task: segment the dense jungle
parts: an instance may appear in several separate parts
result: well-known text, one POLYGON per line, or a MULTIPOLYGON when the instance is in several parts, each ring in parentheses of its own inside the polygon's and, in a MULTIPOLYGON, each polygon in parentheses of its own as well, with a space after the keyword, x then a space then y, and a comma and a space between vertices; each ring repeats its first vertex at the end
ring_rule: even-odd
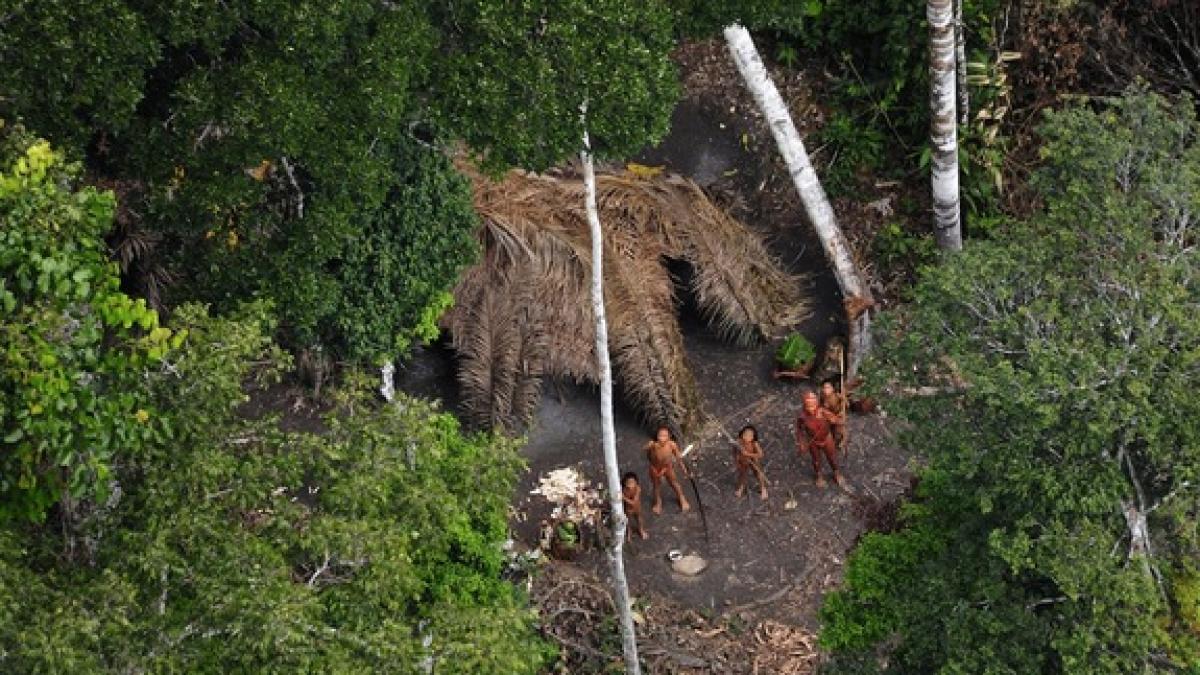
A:
POLYGON ((1193 0, 446 0, 0 0, 0 673, 103 673, 1200 673, 1200 109, 1200 5, 1193 0))

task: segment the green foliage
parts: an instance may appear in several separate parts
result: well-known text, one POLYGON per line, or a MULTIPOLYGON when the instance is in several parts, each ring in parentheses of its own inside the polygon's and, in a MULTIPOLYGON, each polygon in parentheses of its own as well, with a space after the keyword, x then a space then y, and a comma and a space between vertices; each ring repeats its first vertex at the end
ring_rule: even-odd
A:
POLYGON ((829 598, 822 641, 836 649, 845 668, 902 672, 1140 672, 1195 664, 1197 642, 1189 638, 1190 564, 1197 556, 1196 484, 1200 474, 1200 403, 1193 390, 1200 367, 1200 290, 1193 275, 1198 262, 1187 224, 1200 207, 1200 129, 1190 100, 1175 105, 1135 92, 1104 110, 1073 109, 1047 117, 1043 168, 1034 179, 1047 205, 1045 213, 1015 228, 1003 241, 983 242, 927 271, 908 310, 885 321, 872 380, 896 386, 931 386, 965 390, 945 396, 896 399, 889 408, 912 424, 905 441, 930 463, 906 530, 869 538, 853 557, 846 590, 829 598), (1149 549, 1133 548, 1129 517, 1145 514, 1149 549), (870 657, 882 649, 884 662, 870 657))
POLYGON ((710 2, 703 0, 668 0, 676 15, 676 25, 685 36, 706 37, 718 33, 727 25, 736 22, 752 30, 773 30, 793 34, 803 33, 813 19, 820 16, 824 10, 825 3, 821 0, 741 0, 737 2, 710 2))
POLYGON ((469 195, 443 158, 424 158, 408 127, 414 116, 411 89, 424 79, 437 37, 421 3, 240 1, 219 4, 174 0, 159 3, 105 2, 114 18, 79 32, 75 3, 51 1, 17 12, 19 30, 6 29, 0 59, 15 66, 0 77, 10 96, 3 105, 55 139, 95 142, 88 160, 105 174, 134 180, 140 189, 127 195, 144 228, 166 236, 159 249, 169 254, 178 283, 170 300, 203 299, 223 309, 253 295, 274 297, 289 335, 302 347, 320 340, 352 357, 369 358, 407 342, 425 308, 441 301, 458 268, 471 260, 469 195), (370 325, 348 324, 343 310, 364 295, 391 301, 356 308, 374 317, 370 325), (109 42, 141 46, 146 58, 132 59, 109 42), (363 279, 368 270, 345 271, 350 264, 378 264, 385 272, 363 279), (40 50, 47 38, 73 46, 68 50, 40 50), (117 99, 93 110, 93 90, 117 99), (425 247, 426 264, 412 265, 413 247, 425 247), (407 274, 412 283, 397 283, 397 274, 407 274), (395 224, 398 209, 411 215, 395 224), (101 28, 119 20, 123 30, 101 28))
POLYGON ((795 370, 803 364, 813 362, 816 355, 815 349, 812 343, 800 333, 791 333, 784 341, 776 352, 776 361, 785 368, 789 370, 795 370))
POLYGON ((150 388, 161 414, 157 422, 168 436, 117 472, 124 496, 104 517, 92 566, 66 567, 52 555, 62 544, 56 529, 0 533, 0 667, 7 672, 322 672, 413 671, 427 655, 457 672, 532 673, 548 658, 547 649, 532 630, 533 617, 510 585, 500 579, 507 502, 520 462, 511 441, 463 435, 454 419, 414 399, 380 406, 361 380, 342 391, 321 435, 283 431, 271 417, 246 418, 244 387, 270 383, 286 365, 269 338, 268 308, 254 304, 227 318, 210 318, 202 307, 186 305, 173 318, 186 340, 167 355, 150 388))
POLYGON ((7 672, 348 672, 412 670, 427 656, 457 672, 535 672, 548 656, 522 598, 500 579, 506 508, 520 462, 511 441, 462 434, 454 419, 412 399, 381 407, 361 382, 348 384, 319 433, 285 430, 244 393, 270 385, 287 366, 271 335, 277 329, 297 346, 320 344, 357 359, 392 354, 433 335, 454 277, 476 254, 470 192, 443 152, 446 141, 465 139, 488 165, 544 166, 576 153, 584 127, 576 111, 587 102, 587 126, 599 155, 621 156, 663 135, 675 97, 669 12, 663 4, 593 3, 464 6, 425 2, 233 0, 227 2, 103 0, 91 5, 49 0, 0 11, 0 114, 22 119, 49 138, 86 150, 89 176, 119 182, 124 227, 158 244, 154 255, 180 280, 169 292, 174 332, 158 326, 156 314, 122 294, 101 240, 113 218, 113 197, 69 187, 75 175, 41 145, 17 147, 0 165, 0 395, 0 506, 5 516, 52 517, 52 525, 0 528, 0 670, 7 672), (206 300, 220 315, 186 300, 206 300))
POLYGON ((107 261, 101 238, 112 222, 114 201, 111 194, 73 187, 79 168, 68 164, 46 142, 33 139, 18 128, 5 128, 0 120, 0 521, 10 518, 40 520, 50 506, 68 494, 78 498, 103 494, 116 453, 135 451, 150 436, 148 402, 136 392, 139 378, 166 350, 172 331, 159 327, 156 313, 121 292, 114 265, 107 261))
POLYGON ((1022 56, 1016 52, 1002 52, 996 56, 989 55, 966 64, 967 82, 971 89, 972 118, 967 125, 960 126, 959 161, 962 168, 961 195, 971 234, 975 239, 988 235, 992 226, 997 223, 1000 209, 1000 198, 1005 190, 1005 162, 1011 145, 1009 137, 1004 133, 1008 115, 1012 107, 1012 87, 1009 81, 1009 64, 1022 56))
POLYGON ((64 0, 22 4, 6 21, 0 41, 0 113, 22 118, 53 140, 87 146, 89 167, 98 176, 121 179, 130 188, 122 197, 138 228, 161 238, 156 254, 178 281, 166 297, 169 304, 199 299, 222 311, 252 297, 271 297, 281 315, 283 335, 296 347, 322 346, 341 356, 367 360, 404 351, 413 341, 429 336, 457 272, 476 255, 469 192, 437 145, 463 139, 494 169, 515 165, 542 168, 575 154, 582 143, 579 104, 588 101, 588 129, 598 154, 620 157, 663 135, 678 92, 668 52, 671 47, 670 11, 660 3, 469 3, 285 0, 210 2, 179 0, 151 3, 109 0, 83 10, 64 0))
POLYGON ((558 542, 564 546, 571 547, 578 543, 579 537, 578 527, 574 522, 568 521, 564 521, 557 526, 555 533, 558 542))
POLYGON ((1170 605, 1173 610, 1160 613, 1157 619, 1158 631, 1156 637, 1165 647, 1171 659, 1190 672, 1200 671, 1200 575, 1193 555, 1191 560, 1184 561, 1167 577, 1170 605))
POLYGON ((864 173, 878 168, 886 157, 887 138, 881 128, 842 112, 835 111, 831 114, 826 123, 815 135, 815 144, 824 148, 829 157, 822 173, 822 181, 831 196, 851 195, 858 186, 860 178, 864 173))
MULTIPOLYGON (((807 30, 793 36, 798 43, 815 54, 836 56, 843 71, 841 94, 844 108, 867 111, 874 125, 910 145, 922 145, 928 132, 928 31, 925 0, 866 0, 822 0, 823 7, 807 30)), ((994 0, 964 0, 963 14, 969 45, 990 45, 990 20, 1000 5, 994 0)))
POLYGON ((388 152, 394 164, 386 180, 390 185, 380 203, 363 202, 338 223, 316 221, 317 214, 301 220, 283 220, 276 235, 229 246, 227 233, 205 240, 208 255, 192 262, 201 265, 221 264, 208 271, 195 269, 194 278, 206 280, 187 289, 223 309, 235 298, 259 291, 274 299, 291 345, 323 345, 335 353, 366 361, 406 354, 412 345, 437 337, 437 319, 450 303, 449 289, 462 269, 477 257, 476 220, 468 183, 439 151, 409 141, 388 152))
POLYGON ((906 230, 900 222, 891 222, 880 229, 873 243, 876 262, 880 267, 890 269, 910 268, 914 270, 926 264, 933 262, 937 253, 936 245, 931 236, 914 234, 906 230))
POLYGON ((446 27, 444 58, 438 63, 438 77, 430 81, 439 119, 484 158, 484 165, 494 170, 516 165, 542 170, 579 151, 584 128, 579 106, 587 103, 586 126, 597 156, 624 158, 664 136, 679 91, 669 53, 672 46, 671 13, 661 1, 634 3, 618 0, 552 2, 540 0, 522 3, 447 3, 440 7, 439 23, 446 27))
POLYGON ((0 117, 28 117, 37 132, 67 146, 81 146, 92 140, 93 131, 104 127, 114 132, 126 131, 137 107, 142 101, 150 69, 161 57, 161 46, 152 38, 152 28, 142 16, 124 0, 103 0, 85 3, 53 2, 7 2, 0 36, 0 90, 7 93, 0 101, 0 117))

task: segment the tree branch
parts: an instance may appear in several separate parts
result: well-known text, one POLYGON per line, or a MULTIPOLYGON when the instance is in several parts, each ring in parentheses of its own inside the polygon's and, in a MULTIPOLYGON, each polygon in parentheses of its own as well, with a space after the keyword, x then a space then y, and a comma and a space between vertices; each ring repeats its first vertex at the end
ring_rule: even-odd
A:
POLYGON ((303 218, 304 212, 305 195, 296 178, 293 166, 286 156, 281 156, 281 164, 291 185, 295 190, 297 194, 297 202, 296 206, 298 218, 303 218))
POLYGON ((1145 574, 1154 581, 1164 602, 1168 600, 1160 574, 1153 562, 1153 556, 1145 505, 1145 493, 1125 446, 1123 444, 1118 448, 1117 461, 1125 466, 1129 478, 1135 489, 1136 504, 1129 500, 1122 500, 1121 509, 1131 538, 1128 559, 1140 558, 1145 574))

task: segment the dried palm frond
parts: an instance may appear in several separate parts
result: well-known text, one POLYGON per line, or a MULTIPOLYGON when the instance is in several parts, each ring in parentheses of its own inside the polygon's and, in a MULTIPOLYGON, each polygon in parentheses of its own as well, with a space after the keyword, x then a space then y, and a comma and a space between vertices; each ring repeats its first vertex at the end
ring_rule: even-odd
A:
POLYGON ((653 424, 664 423, 677 430, 690 430, 701 418, 701 399, 687 361, 680 330, 674 314, 675 306, 672 282, 659 263, 642 259, 621 259, 621 253, 615 253, 607 278, 606 307, 612 307, 608 317, 612 327, 609 341, 617 376, 630 402, 645 420, 653 424), (655 266, 657 274, 641 268, 655 266))
POLYGON ((740 344, 749 344, 763 337, 778 337, 805 317, 808 311, 801 292, 802 280, 785 272, 769 253, 760 238, 715 206, 695 183, 677 176, 670 176, 658 181, 639 180, 621 176, 607 176, 600 180, 598 191, 602 210, 618 216, 618 222, 637 223, 664 242, 667 257, 683 260, 692 265, 691 289, 706 320, 724 337, 740 344))
POLYGON ((507 309, 511 317, 510 329, 514 333, 518 346, 511 363, 511 378, 503 380, 507 391, 507 407, 503 411, 501 428, 516 429, 528 422, 534 412, 541 393, 543 368, 547 343, 544 326, 536 317, 535 290, 535 281, 528 268, 523 268, 524 274, 512 277, 506 297, 511 301, 507 309))
POLYGON ((508 412, 511 408, 512 381, 515 376, 516 357, 520 347, 510 316, 505 316, 504 306, 506 299, 496 294, 483 294, 479 303, 469 309, 469 327, 464 333, 465 349, 459 350, 460 357, 459 380, 465 400, 472 403, 468 407, 472 423, 482 428, 503 428, 508 421, 508 412))
MULTIPOLYGON (((678 177, 645 179, 610 175, 598 177, 598 201, 605 232, 605 289, 614 367, 628 399, 646 420, 686 432, 700 420, 702 401, 688 365, 676 314, 675 285, 664 263, 670 258, 693 265, 692 289, 704 314, 723 336, 744 343, 782 333, 807 315, 800 279, 781 270, 756 234, 715 207, 694 183, 678 177)), ((542 377, 567 377, 582 382, 597 382, 590 294, 591 241, 584 211, 584 189, 579 179, 513 172, 500 181, 489 180, 460 162, 460 169, 472 178, 474 204, 483 221, 479 234, 484 252, 480 262, 464 273, 454 291, 455 306, 442 320, 459 355, 464 404, 473 423, 484 427, 513 430, 529 419, 539 398, 542 377)))

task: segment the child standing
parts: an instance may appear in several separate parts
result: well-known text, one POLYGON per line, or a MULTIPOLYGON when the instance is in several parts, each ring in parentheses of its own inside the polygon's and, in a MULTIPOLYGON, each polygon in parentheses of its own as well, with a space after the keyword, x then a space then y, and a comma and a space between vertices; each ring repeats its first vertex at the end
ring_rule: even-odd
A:
POLYGON ((657 514, 662 511, 660 484, 664 477, 674 491, 679 501, 682 511, 691 510, 674 470, 674 464, 677 460, 687 476, 687 467, 683 463, 682 454, 678 446, 671 438, 669 429, 665 426, 660 426, 657 431, 655 439, 647 443, 646 450, 650 466, 649 471, 652 483, 652 511, 657 514))
POLYGON ((845 396, 837 391, 832 382, 826 380, 821 387, 820 406, 833 414, 834 418, 830 421, 836 446, 845 454, 846 450, 847 436, 847 416, 848 408, 845 396))
POLYGON ((647 539, 648 535, 644 527, 641 509, 641 492, 637 474, 633 472, 626 472, 622 478, 622 499, 626 516, 631 526, 636 521, 638 534, 643 539, 647 539))
POLYGON ((738 442, 733 449, 737 480, 736 496, 741 497, 745 494, 748 473, 753 472, 760 486, 760 498, 764 500, 768 498, 766 477, 761 465, 764 453, 759 443, 756 428, 751 425, 747 425, 740 430, 738 442))

